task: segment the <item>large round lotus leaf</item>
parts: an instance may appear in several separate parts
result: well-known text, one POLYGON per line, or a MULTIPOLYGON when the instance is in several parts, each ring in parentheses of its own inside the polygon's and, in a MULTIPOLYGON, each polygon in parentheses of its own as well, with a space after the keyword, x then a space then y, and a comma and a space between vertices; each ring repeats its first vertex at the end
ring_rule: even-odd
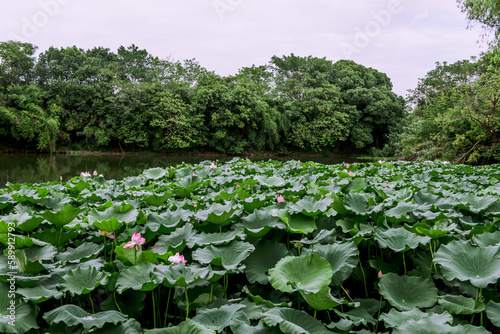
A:
POLYGON ((286 182, 282 177, 276 176, 267 177, 263 176, 256 176, 254 179, 262 185, 263 185, 270 188, 275 187, 280 187, 285 186, 286 182))
POLYGON ((393 334, 492 334, 483 327, 477 327, 469 325, 460 326, 453 326, 446 324, 437 324, 433 323, 431 319, 424 318, 418 321, 410 320, 404 323, 393 331, 393 334))
POLYGON ((116 283, 118 294, 127 289, 130 289, 142 291, 152 291, 155 287, 161 283, 161 279, 158 278, 153 274, 154 264, 145 262, 129 268, 122 271, 118 277, 116 283))
POLYGON ((498 198, 494 196, 487 195, 483 196, 477 196, 471 193, 467 193, 459 199, 458 208, 467 210, 476 214, 480 212, 485 210, 494 203, 497 202, 498 198))
POLYGON ((90 293, 92 291, 100 285, 105 285, 108 280, 108 275, 104 272, 100 272, 96 269, 92 267, 85 268, 79 268, 75 270, 68 271, 61 279, 61 291, 69 291, 72 296, 90 293))
POLYGON ((144 184, 144 180, 139 176, 134 176, 136 177, 128 177, 124 179, 123 180, 123 181, 127 187, 136 187, 140 186, 144 184))
POLYGON ((197 261, 203 264, 213 264, 222 267, 227 270, 235 270, 243 260, 246 259, 255 248, 252 244, 245 242, 237 241, 233 241, 227 245, 215 246, 211 245, 206 247, 195 250, 192 254, 193 260, 197 261))
POLYGON ((160 214, 152 213, 147 218, 145 226, 146 227, 153 232, 157 232, 159 230, 164 233, 170 233, 176 228, 184 222, 188 222, 191 218, 193 216, 193 212, 188 210, 183 209, 179 209, 175 211, 168 211, 160 214))
POLYGON ((242 204, 245 211, 250 213, 255 211, 255 210, 260 208, 267 202, 266 197, 264 194, 254 195, 252 197, 248 197, 250 194, 247 192, 242 191, 244 190, 237 190, 239 199, 242 199, 242 197, 247 196, 245 199, 240 202, 242 204))
POLYGON ((124 322, 117 325, 105 324, 102 328, 92 331, 92 334, 143 334, 143 330, 139 322, 134 319, 129 319, 124 322))
POLYGON ((69 204, 63 206, 60 210, 56 212, 46 211, 41 214, 46 220, 55 225, 59 227, 63 226, 70 223, 72 221, 82 212, 85 210, 83 209, 78 209, 73 207, 73 206, 69 204))
POLYGON ((28 288, 17 288, 15 292, 23 296, 24 301, 30 301, 36 304, 43 302, 52 298, 59 299, 62 297, 63 293, 55 289, 48 289, 41 285, 37 286, 28 288))
POLYGON ((438 291, 433 282, 430 281, 422 277, 404 276, 399 276, 393 273, 390 273, 383 275, 379 282, 379 288, 380 292, 389 302, 393 306, 402 311, 408 311, 416 307, 432 307, 437 301, 437 293, 438 291))
POLYGON ((242 210, 237 206, 230 202, 228 202, 224 205, 217 203, 212 204, 208 209, 198 211, 195 216, 202 221, 208 221, 211 223, 224 226, 229 224, 233 218, 241 214, 242 210))
POLYGON ((438 301, 442 308, 450 313, 454 315, 463 314, 471 314, 481 312, 485 310, 485 305, 481 301, 477 301, 474 299, 458 295, 445 295, 443 296, 439 296, 438 301))
POLYGON ((241 240, 245 238, 245 235, 241 229, 239 230, 234 230, 225 232, 209 233, 201 233, 194 235, 187 241, 190 248, 196 245, 199 246, 214 245, 218 245, 227 244, 236 239, 241 240))
POLYGON ((177 326, 159 329, 154 329, 150 330, 146 329, 143 334, 188 334, 186 333, 193 334, 216 334, 216 331, 212 330, 190 319, 186 319, 186 320, 182 322, 177 326))
POLYGON ((325 310, 330 309, 339 305, 345 304, 349 304, 348 300, 343 300, 337 299, 331 295, 331 290, 329 286, 326 286, 316 293, 307 293, 300 291, 301 294, 304 299, 313 309, 318 310, 325 310))
POLYGON ((146 202, 148 204, 156 207, 160 206, 167 201, 167 199, 172 197, 175 195, 172 193, 166 192, 162 194, 150 193, 152 194, 148 195, 143 197, 142 200, 146 202))
POLYGON ((329 207, 333 202, 333 199, 327 197, 319 200, 314 197, 310 196, 306 196, 294 203, 289 206, 289 209, 294 212, 301 213, 305 215, 314 217, 319 216, 323 214, 328 211, 329 207))
POLYGON ((280 301, 274 302, 265 299, 259 295, 255 294, 252 293, 247 286, 244 286, 242 290, 245 293, 257 304, 265 304, 268 308, 281 307, 289 307, 291 306, 291 302, 280 301))
POLYGON ((19 249, 21 250, 15 250, 15 261, 18 268, 19 272, 31 275, 34 275, 39 273, 46 268, 41 264, 38 260, 32 261, 26 256, 26 253, 24 249, 19 249))
POLYGON ((294 308, 273 308, 262 314, 262 321, 269 326, 278 326, 281 331, 286 334, 332 334, 322 323, 305 312, 293 309, 294 308))
POLYGON ((367 198, 366 194, 360 193, 353 193, 351 192, 346 195, 343 201, 345 208, 353 212, 357 215, 361 215, 363 216, 368 214, 372 211, 370 203, 367 198))
POLYGON ((495 303, 494 301, 490 301, 487 305, 486 307, 486 311, 487 315, 490 320, 495 326, 500 327, 500 303, 495 303))
POLYGON ((37 324, 36 319, 32 305, 25 303, 16 302, 15 307, 15 318, 11 316, 11 310, 8 308, 11 307, 11 298, 8 297, 9 286, 4 283, 0 283, 0 304, 0 333, 18 333, 23 334, 34 328, 39 328, 37 324), (13 319, 15 326, 11 326, 13 319))
POLYGON ((104 246, 99 244, 89 242, 85 242, 76 248, 71 248, 66 250, 68 251, 56 255, 56 261, 66 261, 70 263, 78 263, 90 258, 95 257, 103 250, 104 246))
POLYGON ((154 267, 154 273, 158 280, 163 283, 163 285, 170 287, 178 286, 181 287, 186 287, 191 285, 199 280, 207 278, 209 274, 209 267, 201 267, 198 265, 187 265, 183 263, 178 264, 160 265, 154 267))
POLYGON ((191 241, 196 234, 193 230, 193 224, 185 224, 185 225, 177 229, 169 235, 161 235, 158 240, 158 242, 154 245, 153 250, 156 253, 160 254, 164 254, 170 251, 173 253, 182 252, 186 245, 186 241, 191 241))
POLYGON ((62 322, 69 326, 82 325, 85 329, 89 329, 93 327, 101 328, 106 323, 111 323, 115 324, 127 321, 126 316, 116 311, 105 311, 93 314, 92 315, 76 305, 68 304, 69 305, 64 305, 46 313, 43 317, 49 324, 62 322))
POLYGON ((286 225, 278 218, 272 215, 269 211, 263 209, 261 210, 254 210, 250 215, 246 216, 241 219, 241 224, 244 228, 245 233, 250 236, 255 237, 261 238, 265 236, 272 228, 285 229, 286 225))
POLYGON ((255 250, 250 255, 244 262, 246 266, 245 274, 249 282, 253 283, 257 282, 264 285, 269 284, 268 273, 269 269, 274 267, 277 262, 289 254, 287 248, 281 243, 262 240, 255 246, 255 250))
MULTIPOLYGON (((314 245, 313 252, 328 260, 333 270, 332 284, 339 287, 351 274, 353 270, 357 265, 359 252, 355 242, 346 242, 344 243, 340 243, 320 245, 314 245)), ((311 251, 308 249, 304 251, 305 255, 311 251)))
POLYGON ((425 318, 426 319, 428 318, 429 321, 438 325, 444 325, 448 323, 452 323, 453 319, 452 315, 447 312, 443 312, 442 314, 432 313, 427 313, 420 311, 417 307, 409 311, 404 311, 400 312, 393 308, 387 313, 381 314, 380 319, 383 320, 386 327, 397 327, 410 320, 418 321, 425 318))
POLYGON ((88 220, 90 223, 105 221, 110 221, 112 217, 121 222, 130 223, 135 222, 138 216, 139 212, 133 205, 124 203, 116 203, 102 211, 99 211, 95 209, 91 210, 88 215, 88 220))
POLYGON ((317 228, 314 217, 306 216, 302 214, 290 214, 286 212, 280 212, 279 218, 286 224, 289 232, 294 233, 307 234, 312 232, 316 230, 317 228))
POLYGON ((393 208, 389 209, 384 212, 386 216, 388 221, 395 223, 408 222, 412 220, 411 215, 414 211, 421 209, 427 210, 431 207, 430 205, 424 206, 416 204, 401 201, 393 208))
POLYGON ((93 223, 96 227, 104 231, 108 232, 112 232, 118 230, 124 223, 117 220, 117 219, 113 217, 109 220, 105 220, 99 221, 95 220, 93 223))
POLYGON ((101 309, 107 311, 111 310, 120 311, 120 309, 123 313, 131 318, 138 318, 141 312, 145 306, 146 292, 128 289, 119 294, 114 293, 110 294, 106 300, 100 304, 101 309))
POLYGON ((207 307, 197 310, 197 314, 192 320, 208 328, 220 333, 227 327, 233 324, 233 319, 239 310, 246 306, 242 304, 227 304, 222 306, 219 308, 211 308, 207 307))
POLYGON ((484 288, 489 284, 495 284, 500 276, 500 243, 496 246, 480 247, 473 247, 470 243, 463 241, 453 241, 446 245, 442 245, 435 254, 434 262, 440 264, 443 276, 450 281, 457 279, 461 281, 469 281, 474 286, 480 288, 484 288))
POLYGON ((275 267, 269 270, 269 281, 274 288, 283 292, 287 292, 291 293, 295 291, 301 291, 309 293, 316 293, 326 286, 330 284, 333 271, 329 262, 322 257, 316 254, 312 254, 299 257, 293 257, 289 256, 282 259, 277 263, 275 267))
POLYGON ((487 232, 473 236, 473 239, 477 246, 481 247, 494 246, 500 244, 500 231, 496 231, 492 233, 487 232))
POLYGON ((144 170, 143 174, 146 178, 156 180, 161 178, 167 174, 167 170, 162 168, 156 167, 158 168, 149 168, 151 169, 144 170))
POLYGON ((383 248, 388 248, 397 252, 408 251, 406 250, 418 248, 419 244, 426 245, 432 238, 425 236, 420 236, 407 230, 403 228, 393 228, 385 231, 375 230, 375 238, 379 244, 383 248))
POLYGON ((44 219, 41 217, 36 216, 32 216, 28 214, 24 212, 19 215, 27 215, 26 219, 17 223, 17 228, 19 228, 25 232, 29 232, 33 230, 40 225, 40 224, 44 219))
POLYGON ((50 245, 47 245, 43 247, 34 246, 29 248, 24 249, 27 258, 31 261, 48 261, 52 260, 57 252, 54 246, 50 245))

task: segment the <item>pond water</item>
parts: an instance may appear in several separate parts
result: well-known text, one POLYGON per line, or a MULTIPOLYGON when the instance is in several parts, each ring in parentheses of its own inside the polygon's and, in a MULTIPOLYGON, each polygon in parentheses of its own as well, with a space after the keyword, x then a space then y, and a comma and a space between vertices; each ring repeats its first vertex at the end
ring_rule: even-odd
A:
MULTIPOLYGON (((210 155, 195 156, 189 155, 178 155, 138 154, 112 155, 39 155, 5 154, 0 154, 0 187, 4 187, 6 183, 37 183, 57 181, 62 177, 64 182, 86 171, 91 173, 95 170, 108 179, 122 179, 126 177, 141 174, 144 169, 156 167, 163 167, 175 166, 183 162, 195 164, 205 160, 224 162, 234 158, 230 156, 210 155)), ((367 160, 348 158, 315 157, 295 155, 291 157, 280 157, 272 159, 285 161, 292 159, 299 159, 304 162, 311 161, 328 164, 332 164, 344 162, 363 162, 367 160)), ((269 157, 255 156, 248 158, 253 161, 260 160, 268 161, 269 157)))

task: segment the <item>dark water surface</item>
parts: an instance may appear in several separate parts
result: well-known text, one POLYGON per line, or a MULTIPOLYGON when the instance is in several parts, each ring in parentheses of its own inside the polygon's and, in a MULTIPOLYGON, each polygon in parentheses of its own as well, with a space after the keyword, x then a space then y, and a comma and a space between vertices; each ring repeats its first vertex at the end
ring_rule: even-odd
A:
MULTIPOLYGON (((33 155, 11 154, 0 154, 0 187, 4 187, 6 183, 39 183, 57 181, 62 177, 64 182, 87 171, 91 173, 95 170, 108 179, 122 179, 126 177, 141 174, 144 169, 156 167, 164 167, 175 166, 183 162, 195 164, 205 160, 224 162, 232 159, 234 157, 220 156, 213 156, 165 155, 147 154, 103 155, 96 156, 92 155, 87 156, 73 155, 33 155)), ((344 162, 357 162, 367 161, 351 158, 339 158, 299 156, 280 157, 272 159, 285 161, 292 159, 299 159, 304 162, 311 161, 328 164, 332 164, 344 162)), ((270 158, 261 157, 248 157, 253 161, 266 161, 270 158)))

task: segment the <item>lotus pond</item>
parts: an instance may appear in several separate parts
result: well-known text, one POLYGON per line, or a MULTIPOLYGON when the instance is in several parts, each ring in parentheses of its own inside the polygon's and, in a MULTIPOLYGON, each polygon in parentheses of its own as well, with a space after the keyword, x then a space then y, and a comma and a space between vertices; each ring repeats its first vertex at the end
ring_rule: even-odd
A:
POLYGON ((327 165, 311 162, 287 161, 252 162, 242 158, 217 165, 210 161, 167 168, 153 168, 122 180, 109 180, 99 176, 79 176, 68 181, 39 184, 10 184, 0 191, 0 286, 0 332, 5 333, 328 333, 500 333, 500 166, 471 166, 432 162, 418 164, 406 162, 388 162, 327 165))

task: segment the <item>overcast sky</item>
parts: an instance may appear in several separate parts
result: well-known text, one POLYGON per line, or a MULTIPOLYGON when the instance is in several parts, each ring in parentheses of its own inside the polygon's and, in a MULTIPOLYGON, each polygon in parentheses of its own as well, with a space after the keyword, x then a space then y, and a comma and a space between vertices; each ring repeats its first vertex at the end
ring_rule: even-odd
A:
POLYGON ((397 94, 405 96, 408 90, 416 87, 418 80, 435 67, 435 62, 452 62, 478 55, 487 48, 479 43, 480 29, 467 30, 467 21, 453 0, 221 0, 33 0, 12 1, 0 0, 0 41, 18 40, 35 44, 41 52, 51 46, 58 47, 76 46, 85 49, 102 46, 115 51, 120 46, 136 45, 163 59, 170 57, 176 60, 195 58, 202 66, 221 75, 235 74, 241 67, 267 64, 273 55, 281 56, 293 53, 299 56, 325 57, 330 60, 349 59, 387 74, 392 81, 397 94))

